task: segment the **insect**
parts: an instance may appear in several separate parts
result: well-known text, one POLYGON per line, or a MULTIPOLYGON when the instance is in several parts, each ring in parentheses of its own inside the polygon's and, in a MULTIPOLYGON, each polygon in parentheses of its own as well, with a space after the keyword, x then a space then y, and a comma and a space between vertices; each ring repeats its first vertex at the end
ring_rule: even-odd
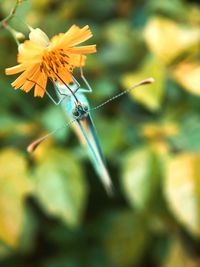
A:
MULTIPOLYGON (((65 84, 60 85, 57 83, 55 84, 55 88, 57 96, 57 101, 50 95, 48 91, 45 92, 49 97, 56 105, 60 105, 66 114, 70 121, 67 125, 68 126, 73 124, 75 126, 75 130, 84 146, 87 146, 88 153, 96 171, 102 182, 108 194, 111 195, 113 191, 113 187, 109 173, 107 169, 105 160, 100 144, 96 129, 91 115, 92 111, 102 107, 106 104, 127 93, 137 87, 143 85, 152 83, 154 80, 151 78, 144 80, 133 86, 129 89, 118 94, 99 105, 93 108, 91 108, 88 100, 86 96, 87 93, 91 93, 92 89, 87 80, 83 74, 82 68, 80 68, 81 72, 81 77, 85 84, 87 88, 82 88, 73 76, 73 84, 69 85, 65 84)), ((54 134, 56 130, 51 133, 43 137, 38 139, 28 146, 28 151, 33 152, 40 143, 41 143, 52 134, 54 134)))

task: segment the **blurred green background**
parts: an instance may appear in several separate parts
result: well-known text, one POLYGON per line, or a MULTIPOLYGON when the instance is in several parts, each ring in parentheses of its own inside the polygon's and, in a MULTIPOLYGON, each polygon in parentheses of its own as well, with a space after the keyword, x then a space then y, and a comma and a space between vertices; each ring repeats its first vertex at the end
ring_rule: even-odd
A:
MULTIPOLYGON (((27 145, 33 140, 62 125, 66 119, 60 108, 56 106, 47 98, 33 98, 33 92, 27 94, 19 90, 14 91, 10 84, 15 78, 5 76, 4 69, 16 64, 17 47, 9 32, 1 27, 0 35, 0 156, 0 266, 7 267, 29 266, 40 267, 157 267, 200 267, 200 98, 200 8, 198 1, 168 0, 131 1, 127 0, 26 0, 18 7, 16 16, 10 23, 15 29, 24 33, 28 37, 27 23, 33 27, 38 27, 45 31, 50 37, 60 32, 65 32, 74 23, 80 26, 89 25, 94 35, 88 43, 97 43, 97 53, 88 57, 84 72, 95 91, 88 96, 91 106, 95 106, 144 78, 154 77, 156 81, 153 85, 140 88, 94 112, 93 116, 115 188, 115 194, 113 198, 108 197, 87 156, 87 152, 81 147, 73 131, 69 128, 61 130, 46 142, 31 156, 26 151, 27 145)), ((5 18, 9 13, 15 1, 0 0, 0 19, 5 18)))

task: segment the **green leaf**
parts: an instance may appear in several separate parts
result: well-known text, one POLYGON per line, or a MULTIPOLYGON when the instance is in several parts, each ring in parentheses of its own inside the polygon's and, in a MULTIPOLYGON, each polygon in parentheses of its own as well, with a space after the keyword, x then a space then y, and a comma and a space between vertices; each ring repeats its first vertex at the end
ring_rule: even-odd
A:
POLYGON ((25 198, 30 192, 32 188, 31 183, 28 177, 27 170, 27 163, 21 153, 16 150, 12 149, 6 149, 1 151, 0 158, 0 212, 0 239, 8 245, 16 248, 19 244, 19 238, 22 232, 23 225, 24 209, 24 204, 25 198))
POLYGON ((149 147, 145 147, 132 151, 131 151, 126 155, 126 159, 124 162, 121 181, 124 192, 131 206, 135 206, 140 209, 146 208, 150 202, 157 188, 159 180, 158 171, 158 161, 155 155, 149 147))
POLYGON ((199 170, 200 162, 200 154, 190 153, 183 153, 169 159, 167 164, 165 177, 164 184, 164 190, 166 199, 170 208, 177 220, 185 226, 188 230, 192 234, 200 236, 200 180, 199 182, 200 174, 200 168, 199 170))
POLYGON ((6 136, 6 138, 9 134, 13 134, 14 129, 15 130, 17 122, 19 122, 14 116, 10 116, 10 114, 6 113, 1 113, 0 122, 0 136, 6 136))
POLYGON ((95 88, 95 90, 93 94, 93 98, 94 97, 96 101, 102 101, 103 97, 105 99, 106 96, 108 98, 115 94, 117 89, 115 86, 112 80, 107 78, 101 77, 102 78, 95 79, 93 82, 93 88, 95 88))
POLYGON ((129 211, 125 210, 123 211, 115 212, 108 215, 101 224, 102 224, 103 232, 102 237, 102 242, 109 258, 113 264, 113 266, 120 267, 136 266, 142 256, 148 240, 149 239, 149 235, 146 227, 144 218, 140 217, 138 214, 136 215, 129 211))
POLYGON ((82 170, 79 163, 74 159, 73 154, 61 149, 49 149, 44 161, 40 162, 39 166, 37 166, 35 173, 35 195, 41 206, 43 207, 44 211, 50 215, 60 218, 63 222, 71 226, 76 226, 80 223, 84 210, 86 202, 87 196, 87 185, 82 174, 82 170))
POLYGON ((38 222, 35 214, 30 206, 26 206, 24 214, 23 223, 23 227, 22 232, 20 238, 19 251, 22 253, 28 253, 32 252, 35 246, 36 239, 36 235, 38 224, 38 222))
POLYGON ((95 119, 96 115, 94 118, 94 122, 96 122, 96 126, 100 141, 101 145, 102 145, 103 151, 106 156, 113 155, 116 150, 116 152, 122 147, 123 147, 126 142, 126 141, 123 134, 122 136, 122 132, 124 131, 124 123, 122 119, 117 120, 109 119, 105 117, 100 117, 95 119), (106 130, 106 136, 105 133, 105 128, 106 130))
POLYGON ((42 267, 72 267, 81 266, 80 259, 78 257, 71 255, 58 255, 55 257, 48 257, 42 261, 43 262, 39 265, 42 267))
POLYGON ((190 10, 188 10, 188 5, 186 5, 186 3, 181 0, 175 0, 172 2, 173 1, 164 0, 161 2, 158 0, 149 0, 147 4, 148 9, 150 9, 151 13, 156 14, 162 14, 166 17, 174 18, 176 20, 180 20, 184 17, 188 17, 188 13, 192 11, 190 10))
POLYGON ((200 118, 198 114, 197 113, 193 113, 185 114, 185 112, 181 120, 181 128, 178 134, 178 135, 171 137, 171 140, 174 146, 181 150, 192 151, 199 151, 200 149, 199 135, 200 131, 200 118))
POLYGON ((112 20, 106 24, 103 28, 104 38, 105 40, 104 45, 99 52, 99 61, 108 67, 114 68, 114 69, 118 68, 121 72, 124 67, 127 68, 127 66, 133 67, 134 62, 140 60, 143 56, 144 50, 145 52, 144 44, 141 40, 141 32, 139 35, 136 30, 134 32, 130 24, 130 23, 123 19, 118 19, 116 20, 112 20))
MULTIPOLYGON (((58 128, 62 127, 68 121, 68 119, 64 114, 61 109, 56 106, 49 106, 43 113, 41 119, 42 122, 48 130, 49 132, 53 131, 58 128)), ((67 138, 67 133, 69 132, 69 128, 67 127, 63 127, 64 128, 60 130, 53 136, 58 140, 66 140, 67 138)))
POLYGON ((162 63, 154 58, 149 57, 143 65, 138 71, 130 73, 127 74, 122 77, 122 84, 125 89, 131 88, 133 85, 137 83, 146 78, 153 77, 156 81, 152 84, 141 87, 131 91, 130 93, 131 97, 151 111, 157 111, 161 106, 163 98, 164 92, 164 80, 165 76, 164 67, 162 63))

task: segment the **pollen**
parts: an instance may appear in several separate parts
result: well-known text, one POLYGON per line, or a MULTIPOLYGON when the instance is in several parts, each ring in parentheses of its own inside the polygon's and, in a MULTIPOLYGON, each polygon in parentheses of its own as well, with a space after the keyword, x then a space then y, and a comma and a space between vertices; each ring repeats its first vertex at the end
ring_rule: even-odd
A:
POLYGON ((42 71, 53 80, 57 80, 57 76, 61 68, 65 68, 69 70, 67 71, 71 71, 69 67, 69 56, 65 55, 62 51, 63 50, 58 50, 57 52, 53 51, 47 52, 43 55, 42 60, 40 67, 41 72, 42 71), (67 59, 68 57, 68 61, 67 59))

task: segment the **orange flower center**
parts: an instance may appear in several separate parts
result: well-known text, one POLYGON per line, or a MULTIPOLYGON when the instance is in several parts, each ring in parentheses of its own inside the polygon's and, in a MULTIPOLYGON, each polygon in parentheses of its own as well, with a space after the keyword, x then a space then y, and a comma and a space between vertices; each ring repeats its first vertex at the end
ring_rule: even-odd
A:
POLYGON ((73 66, 69 64, 69 56, 66 54, 65 54, 63 49, 56 49, 58 50, 49 51, 47 50, 42 57, 42 61, 40 65, 40 71, 43 72, 50 77, 55 81, 58 80, 58 75, 60 68, 67 68, 68 71, 72 72, 73 68, 73 66))

